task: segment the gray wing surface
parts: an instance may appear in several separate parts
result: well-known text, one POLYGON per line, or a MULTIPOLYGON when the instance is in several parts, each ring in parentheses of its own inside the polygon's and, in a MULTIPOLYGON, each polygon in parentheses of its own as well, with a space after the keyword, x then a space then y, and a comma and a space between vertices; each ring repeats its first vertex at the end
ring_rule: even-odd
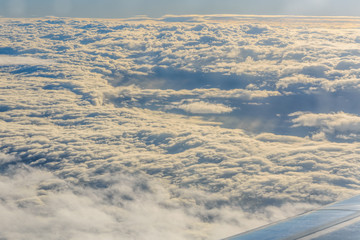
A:
POLYGON ((224 239, 225 240, 308 240, 312 239, 319 240, 335 240, 339 239, 344 240, 360 240, 360 195, 350 199, 336 203, 314 211, 292 218, 247 232, 231 237, 224 239))

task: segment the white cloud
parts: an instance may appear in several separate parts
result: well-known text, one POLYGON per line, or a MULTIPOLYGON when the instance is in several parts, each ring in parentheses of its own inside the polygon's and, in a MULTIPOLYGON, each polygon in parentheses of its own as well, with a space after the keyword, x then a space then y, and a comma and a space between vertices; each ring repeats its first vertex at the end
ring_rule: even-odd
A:
POLYGON ((323 139, 325 133, 326 134, 333 134, 337 135, 341 138, 347 138, 343 135, 348 135, 348 140, 353 138, 357 139, 359 135, 360 123, 360 118, 358 115, 341 112, 325 114, 321 114, 302 112, 297 112, 289 115, 294 118, 292 119, 293 127, 313 127, 320 131, 320 132, 313 136, 316 138, 323 136, 319 139, 323 139))
POLYGON ((214 104, 206 102, 201 101, 197 102, 193 102, 185 104, 181 104, 178 106, 176 107, 190 113, 203 114, 216 114, 227 113, 232 111, 232 108, 226 106, 222 104, 214 104))
POLYGON ((1 237, 16 239, 31 238, 50 238, 59 233, 70 239, 113 238, 138 239, 219 239, 246 229, 359 193, 359 119, 356 107, 360 75, 356 61, 360 55, 356 41, 358 30, 353 28, 354 20, 339 24, 333 19, 293 18, 273 18, 234 16, 168 16, 163 19, 98 20, 80 19, 2 19, 2 34, 0 92, 0 151, 9 155, 0 155, 0 183, 1 212, 6 216, 0 225, 1 237), (220 121, 233 121, 235 126, 257 125, 261 132, 222 128, 220 121), (188 115, 203 115, 202 119, 188 115), (19 222, 18 218, 30 220, 19 222))
MULTIPOLYGON (((261 217, 250 216, 239 208, 235 209, 227 207, 208 209, 200 203, 196 207, 190 202, 195 201, 207 201, 208 196, 200 191, 185 191, 176 193, 183 195, 185 199, 174 196, 165 188, 166 184, 152 180, 141 174, 127 174, 118 172, 114 175, 98 175, 92 186, 83 186, 75 185, 63 179, 60 179, 49 172, 19 164, 7 169, 6 175, 1 175, 0 194, 1 200, 0 207, 3 217, 0 221, 2 237, 14 239, 33 238, 57 238, 81 239, 85 237, 91 239, 105 238, 110 239, 190 239, 215 239, 239 232, 239 223, 246 229, 266 223, 261 217), (99 184, 104 180, 111 180, 112 184, 105 188, 94 188, 95 181, 99 184), (19 222, 20 217, 23 221, 19 222)), ((299 205, 285 205, 281 209, 273 208, 266 209, 264 214, 278 218, 282 218, 313 206, 299 204, 299 205)), ((213 201, 218 201, 214 197, 213 201)))
POLYGON ((290 116, 297 117, 292 120, 293 124, 294 122, 294 127, 302 126, 311 127, 316 127, 327 128, 332 131, 338 130, 341 131, 357 131, 359 128, 358 124, 360 123, 360 117, 356 115, 342 112, 327 114, 321 114, 307 113, 297 112, 290 115, 290 116))
POLYGON ((15 65, 48 65, 53 63, 52 61, 44 60, 31 57, 9 56, 0 55, 0 66, 15 65))
POLYGON ((167 196, 160 192, 149 193, 135 192, 137 181, 134 177, 121 175, 117 177, 119 182, 107 189, 80 188, 56 177, 50 173, 19 165, 14 169, 8 169, 12 176, 1 176, 0 195, 3 200, 0 205, 2 216, 1 227, 2 237, 14 239, 33 238, 52 238, 56 239, 65 237, 69 239, 81 239, 85 238, 94 239, 104 238, 109 239, 116 239, 120 238, 127 239, 184 239, 192 236, 188 224, 193 224, 194 219, 186 215, 174 205, 168 209, 160 204, 171 204, 172 199, 166 199, 167 196), (20 224, 19 218, 23 219, 20 224))
POLYGON ((11 163, 15 163, 17 159, 15 156, 9 155, 2 153, 0 153, 0 163, 3 164, 11 163))

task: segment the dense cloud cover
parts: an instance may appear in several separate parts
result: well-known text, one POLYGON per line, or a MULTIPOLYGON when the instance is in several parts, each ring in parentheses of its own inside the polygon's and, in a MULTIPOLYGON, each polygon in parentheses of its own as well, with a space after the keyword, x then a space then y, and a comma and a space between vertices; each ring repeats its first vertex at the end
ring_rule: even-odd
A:
POLYGON ((360 63, 358 19, 284 18, 227 16, 167 16, 160 19, 97 20, 58 18, 30 19, 1 19, 0 52, 0 211, 3 216, 0 225, 0 238, 13 239, 217 239, 359 193, 360 114, 359 110, 360 63))

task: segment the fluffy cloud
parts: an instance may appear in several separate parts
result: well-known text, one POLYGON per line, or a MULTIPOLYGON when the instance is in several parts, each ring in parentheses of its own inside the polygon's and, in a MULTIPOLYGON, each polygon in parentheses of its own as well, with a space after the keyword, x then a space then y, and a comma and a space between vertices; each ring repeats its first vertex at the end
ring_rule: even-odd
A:
MULTIPOLYGON (((226 207, 216 208, 211 208, 199 203, 194 206, 191 201, 204 201, 208 198, 207 194, 200 191, 191 191, 183 190, 175 195, 171 191, 179 191, 171 188, 171 190, 165 188, 167 184, 159 182, 139 173, 130 173, 103 174, 95 176, 90 185, 75 185, 65 179, 61 179, 48 171, 36 169, 22 164, 7 166, 5 173, 1 175, 0 194, 1 200, 0 207, 3 217, 1 223, 2 237, 14 239, 33 238, 57 238, 81 239, 85 237, 92 239, 104 238, 109 239, 186 239, 190 238, 199 239, 217 239, 223 236, 239 231, 239 223, 246 220, 246 223, 241 223, 244 229, 267 223, 260 217, 254 217, 240 209, 226 207), (101 186, 107 181, 112 183, 106 187, 101 186), (18 218, 23 219, 19 225, 18 218)), ((266 214, 280 218, 296 213, 294 206, 299 211, 307 209, 312 206, 299 204, 299 205, 285 205, 281 209, 269 207, 265 210, 266 214)), ((2 155, 0 159, 13 158, 12 156, 2 155)), ((218 201, 218 197, 211 200, 218 201)))
MULTIPOLYGON (((147 239, 184 239, 184 237, 192 238, 194 234, 188 225, 196 223, 195 217, 187 216, 175 201, 170 199, 165 190, 158 186, 158 190, 153 184, 148 190, 146 180, 135 176, 117 175, 111 187, 104 189, 99 189, 75 186, 59 178, 48 172, 24 166, 18 165, 13 168, 7 169, 7 175, 1 177, 2 183, 0 187, 2 200, 0 207, 3 217, 1 223, 2 237, 14 239, 33 238, 57 238, 81 239, 85 237, 91 239, 119 239, 147 239), (23 219, 19 225, 19 218, 23 219)), ((195 227, 195 232, 200 230, 195 227)))
POLYGON ((0 54, 0 66, 17 65, 47 65, 51 63, 51 62, 40 59, 38 59, 30 57, 23 57, 5 56, 1 56, 0 54))
POLYGON ((201 101, 199 102, 193 102, 179 105, 177 108, 181 109, 187 112, 193 113, 208 114, 214 114, 227 113, 232 111, 232 108, 226 106, 222 104, 213 104, 201 101))
POLYGON ((304 112, 297 112, 289 115, 294 118, 292 119, 293 127, 310 127, 314 128, 318 131, 315 136, 316 137, 322 136, 323 134, 334 135, 337 137, 347 139, 358 139, 359 137, 360 118, 358 115, 341 112, 325 114, 320 114, 304 112))
POLYGON ((348 19, 339 25, 334 19, 293 19, 273 18, 230 16, 167 16, 160 19, 97 20, 77 19, 2 19, 1 75, 0 100, 0 208, 6 217, 0 226, 1 237, 14 239, 33 238, 47 238, 60 234, 70 239, 96 238, 153 239, 217 239, 359 193, 358 88, 359 73, 356 61, 359 57, 356 20, 348 19), (29 219, 25 224, 17 222, 18 218, 29 219))

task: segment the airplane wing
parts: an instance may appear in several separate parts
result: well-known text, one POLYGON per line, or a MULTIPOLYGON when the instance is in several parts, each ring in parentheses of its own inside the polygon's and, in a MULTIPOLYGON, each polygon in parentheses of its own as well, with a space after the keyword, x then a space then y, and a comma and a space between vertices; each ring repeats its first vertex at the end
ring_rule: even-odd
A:
POLYGON ((356 240, 360 239, 360 195, 349 199, 336 203, 314 211, 310 212, 273 224, 262 227, 231 237, 224 239, 225 240, 308 240, 312 239, 317 240, 356 240))

